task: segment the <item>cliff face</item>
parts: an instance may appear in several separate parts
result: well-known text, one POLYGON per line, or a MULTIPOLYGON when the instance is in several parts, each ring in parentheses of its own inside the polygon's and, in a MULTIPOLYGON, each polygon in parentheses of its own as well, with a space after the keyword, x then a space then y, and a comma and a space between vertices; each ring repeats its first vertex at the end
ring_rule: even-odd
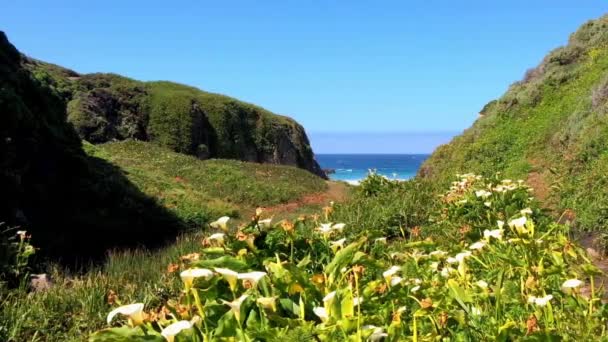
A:
POLYGON ((480 116, 473 126, 448 144, 438 148, 420 170, 420 176, 447 183, 456 173, 472 172, 490 175, 500 171, 504 177, 520 178, 526 180, 535 188, 536 194, 559 215, 568 208, 574 212, 578 226, 585 229, 608 229, 608 139, 608 15, 584 24, 578 31, 571 35, 567 46, 558 48, 549 53, 537 67, 527 71, 523 79, 513 84, 501 98, 489 102, 481 111, 480 116))
POLYGON ((135 139, 154 142, 178 152, 194 155, 202 159, 211 158, 224 158, 263 163, 283 164, 303 168, 321 177, 327 178, 315 160, 303 127, 290 118, 274 114, 262 108, 222 95, 208 93, 192 87, 169 82, 141 82, 112 74, 90 74, 84 75, 53 65, 27 58, 25 65, 39 80, 57 91, 62 97, 67 107, 68 119, 73 125, 81 138, 94 143, 100 143, 116 140, 135 139))

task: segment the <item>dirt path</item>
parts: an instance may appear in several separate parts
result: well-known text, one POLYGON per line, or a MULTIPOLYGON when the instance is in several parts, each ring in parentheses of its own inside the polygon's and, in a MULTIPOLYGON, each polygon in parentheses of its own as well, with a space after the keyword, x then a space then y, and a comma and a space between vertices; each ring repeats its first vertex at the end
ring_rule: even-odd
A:
MULTIPOLYGON (((578 241, 580 244, 586 251, 590 259, 597 268, 601 270, 603 274, 594 277, 595 288, 600 290, 599 294, 601 299, 604 303, 608 302, 608 259, 602 250, 598 241, 598 237, 597 233, 587 233, 579 237, 578 241)), ((589 284, 582 289, 582 293, 589 295, 591 290, 589 284)))
POLYGON ((328 189, 324 192, 307 195, 300 199, 291 202, 265 208, 267 213, 271 215, 279 215, 294 214, 301 210, 311 210, 318 209, 321 207, 329 205, 330 202, 340 202, 346 199, 350 190, 349 186, 346 184, 341 182, 327 181, 328 189))

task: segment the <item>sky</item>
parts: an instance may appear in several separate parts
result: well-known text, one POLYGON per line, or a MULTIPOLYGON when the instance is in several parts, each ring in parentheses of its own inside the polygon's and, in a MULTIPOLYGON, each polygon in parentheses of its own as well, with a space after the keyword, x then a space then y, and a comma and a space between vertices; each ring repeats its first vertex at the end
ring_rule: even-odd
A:
POLYGON ((304 125, 317 153, 346 152, 413 153, 430 152, 437 144, 446 142, 471 124, 484 104, 499 96, 528 69, 537 65, 550 50, 566 43, 568 36, 586 21, 608 13, 608 0, 532 0, 492 1, 484 0, 334 1, 304 0, 250 1, 159 1, 149 0, 61 1, 6 0, 0 2, 0 27, 19 50, 33 57, 71 68, 79 72, 113 72, 141 80, 169 80, 232 96, 294 118, 304 125), (358 144, 365 137, 368 145, 358 144))

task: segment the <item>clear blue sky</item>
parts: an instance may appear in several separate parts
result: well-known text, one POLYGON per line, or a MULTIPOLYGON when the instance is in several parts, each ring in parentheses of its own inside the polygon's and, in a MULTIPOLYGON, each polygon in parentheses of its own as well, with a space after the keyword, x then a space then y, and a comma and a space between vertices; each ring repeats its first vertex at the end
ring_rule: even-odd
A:
MULTIPOLYGON (((488 101, 501 95, 512 82, 521 78, 526 69, 535 66, 548 51, 566 42, 568 35, 584 22, 608 12, 608 1, 593 0, 437 1, 228 1, 152 1, 148 0, 66 1, 5 0, 0 3, 0 27, 20 50, 34 57, 72 68, 80 72, 113 72, 144 80, 170 80, 233 96, 295 118, 306 127, 318 152, 334 152, 334 144, 318 137, 338 131, 356 140, 356 132, 373 132, 377 135, 388 132, 458 132, 473 123, 479 109, 488 101)), ((389 144, 403 152, 424 152, 397 138, 392 145, 380 139, 376 146, 379 152, 396 152, 383 148, 389 144)))

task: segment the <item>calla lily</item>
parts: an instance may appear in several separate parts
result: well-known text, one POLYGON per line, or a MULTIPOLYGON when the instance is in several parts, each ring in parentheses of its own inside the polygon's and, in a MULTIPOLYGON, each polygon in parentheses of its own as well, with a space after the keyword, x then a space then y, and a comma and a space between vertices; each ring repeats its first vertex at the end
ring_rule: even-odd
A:
POLYGON ((552 298, 553 300, 553 296, 549 294, 543 297, 539 297, 531 296, 528 298, 528 303, 534 304, 538 306, 543 307, 547 305, 552 298))
POLYGON ((413 287, 413 289, 412 287, 410 291, 413 293, 417 292, 421 287, 419 286, 421 285, 417 285, 413 287))
POLYGON ((137 326, 143 324, 144 317, 143 313, 144 305, 142 302, 133 304, 121 306, 113 310, 108 314, 107 319, 107 323, 110 324, 114 317, 119 314, 121 315, 128 316, 129 324, 132 326, 137 326))
POLYGON ((395 286, 399 284, 403 281, 403 278, 402 278, 398 276, 393 276, 392 278, 391 276, 390 282, 391 286, 395 286))
POLYGON ((530 208, 527 208, 520 210, 520 213, 523 215, 527 215, 525 214, 531 215, 533 213, 531 209, 530 208))
POLYGON ((343 239, 338 239, 340 240, 330 242, 330 244, 331 248, 335 251, 338 249, 343 247, 346 240, 345 238, 341 238, 343 239))
POLYGON ((397 266, 391 266, 387 271, 383 272, 383 277, 388 281, 398 272, 402 269, 401 268, 397 266))
POLYGON ((344 223, 337 223, 332 226, 332 229, 340 232, 344 229, 345 225, 344 223))
POLYGON ((448 253, 444 251, 438 250, 428 253, 430 254, 428 255, 435 258, 440 258, 438 259, 445 257, 448 253))
POLYGON ((387 238, 385 237, 379 237, 381 238, 377 238, 373 241, 376 243, 386 244, 387 242, 387 238))
POLYGON ((229 231, 228 230, 227 224, 230 219, 230 217, 226 216, 224 216, 211 223, 210 224, 211 227, 217 229, 221 229, 225 231, 229 231))
POLYGON ((479 191, 475 191, 475 193, 476 197, 485 198, 486 198, 492 195, 492 193, 486 190, 477 190, 479 191))
POLYGON ((229 284, 230 287, 233 292, 235 291, 239 274, 236 272, 229 269, 223 268, 214 268, 215 272, 219 273, 229 284))
POLYGON ((323 302, 326 303, 330 302, 334 299, 336 295, 336 291, 333 291, 329 293, 323 298, 323 302))
POLYGON ((276 297, 260 297, 258 298, 257 298, 256 302, 265 309, 269 309, 273 311, 274 313, 276 310, 276 297))
POLYGON ((576 279, 568 279, 570 280, 566 280, 562 285, 562 288, 565 289, 571 289, 576 288, 582 285, 583 283, 583 281, 576 279))
POLYGON ((483 280, 480 280, 475 283, 478 287, 479 287, 483 289, 486 289, 488 287, 488 283, 487 282, 483 280))
POLYGON ((203 277, 204 278, 209 278, 213 276, 214 274, 213 272, 207 269, 201 268, 194 268, 192 269, 187 269, 180 273, 180 277, 188 289, 189 288, 191 287, 195 278, 203 277))
POLYGON ((208 237, 209 242, 210 241, 213 241, 221 245, 225 244, 224 243, 225 235, 224 233, 215 233, 208 237))
POLYGON ((505 222, 501 220, 497 220, 497 227, 498 225, 499 229, 502 229, 504 226, 505 222))
POLYGON ((272 218, 267 218, 269 219, 260 220, 258 221, 258 225, 261 227, 269 227, 271 226, 272 218))
POLYGON ((523 228, 525 225, 527 221, 527 217, 523 216, 522 217, 509 221, 508 225, 511 227, 519 228, 523 228))
POLYGON ((364 300, 363 297, 357 297, 353 298, 353 305, 355 306, 360 305, 363 301, 364 300))
POLYGON ((320 227, 317 228, 317 231, 326 236, 330 235, 333 231, 331 224, 332 223, 322 223, 320 227))
POLYGON ((483 234, 484 234, 484 238, 488 239, 493 238, 500 240, 502 240, 504 231, 503 229, 488 230, 486 229, 483 234))
POLYGON ((313 311, 323 322, 327 321, 329 317, 327 312, 325 308, 323 307, 316 307, 312 309, 314 310, 313 311))
POLYGON ((384 332, 383 331, 380 327, 379 330, 375 331, 368 337, 368 341, 372 342, 376 342, 380 341, 384 338, 388 337, 388 334, 384 332))
POLYGON ((162 328, 161 335, 169 342, 173 342, 176 335, 178 335, 181 331, 185 330, 190 329, 193 327, 193 323, 189 321, 183 320, 171 324, 163 329, 162 328))
POLYGON ((464 259, 472 255, 470 251, 463 251, 465 252, 458 253, 455 257, 456 260, 460 263, 461 263, 465 260, 464 259))
POLYGON ((238 279, 244 280, 250 282, 251 286, 254 288, 256 287, 258 282, 265 276, 268 274, 265 272, 258 271, 254 271, 254 272, 243 273, 239 273, 237 276, 238 279))
POLYGON ((242 304, 248 297, 248 295, 243 295, 236 299, 234 301, 230 302, 223 300, 222 301, 224 304, 229 306, 234 314, 237 321, 240 321, 240 309, 242 304))
POLYGON ((486 242, 484 241, 478 241, 469 246, 469 249, 474 250, 481 250, 484 246, 485 248, 486 242))

